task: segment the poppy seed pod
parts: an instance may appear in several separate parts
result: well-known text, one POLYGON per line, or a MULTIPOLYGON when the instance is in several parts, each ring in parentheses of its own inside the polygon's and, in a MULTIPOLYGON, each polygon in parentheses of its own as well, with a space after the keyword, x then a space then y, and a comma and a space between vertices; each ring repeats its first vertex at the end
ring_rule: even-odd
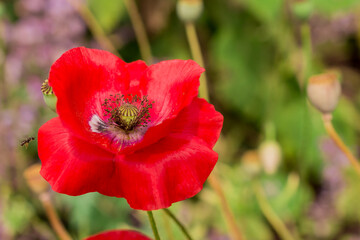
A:
POLYGON ((270 174, 274 174, 277 170, 281 161, 282 157, 281 149, 279 145, 276 141, 264 141, 260 146, 258 151, 260 160, 263 166, 265 173, 270 174))
POLYGON ((339 80, 339 73, 335 71, 331 71, 310 77, 307 88, 307 94, 310 101, 313 106, 318 109, 321 113, 326 114, 330 113, 336 108, 341 92, 341 86, 339 80))
POLYGON ((41 168, 41 164, 34 164, 26 169, 23 174, 26 181, 32 191, 38 194, 40 194, 48 190, 49 189, 49 185, 48 184, 39 173, 41 168))
POLYGON ((178 16, 182 21, 187 22, 192 22, 198 19, 200 16, 203 10, 203 1, 201 0, 178 0, 176 8, 178 16))
POLYGON ((42 90, 44 100, 46 104, 52 111, 56 112, 56 108, 57 98, 53 92, 51 87, 49 84, 47 78, 42 85, 41 88, 41 92, 42 90))

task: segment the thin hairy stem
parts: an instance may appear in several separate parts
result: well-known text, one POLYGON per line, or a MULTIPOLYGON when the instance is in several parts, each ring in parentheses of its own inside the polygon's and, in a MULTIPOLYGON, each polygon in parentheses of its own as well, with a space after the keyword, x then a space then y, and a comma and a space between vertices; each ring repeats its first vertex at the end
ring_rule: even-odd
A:
POLYGON ((263 214, 268 221, 274 229, 278 234, 282 240, 295 240, 295 239, 286 227, 285 225, 280 218, 279 218, 271 207, 266 197, 260 184, 260 183, 256 182, 255 184, 254 182, 254 188, 257 201, 263 214))
POLYGON ((160 237, 158 231, 152 211, 147 211, 148 216, 151 227, 155 238, 155 240, 160 240, 160 237))
POLYGON ((177 218, 169 209, 163 209, 166 214, 172 219, 173 219, 176 224, 177 224, 188 240, 192 240, 193 239, 190 235, 185 227, 177 218))
POLYGON ((60 240, 72 240, 72 239, 62 224, 59 218, 51 201, 51 199, 49 193, 42 193, 39 197, 40 200, 44 208, 51 225, 54 230, 58 236, 60 240))
POLYGON ((208 181, 219 197, 220 198, 221 206, 224 215, 228 226, 230 229, 230 233, 232 237, 232 239, 236 240, 240 240, 245 239, 242 235, 236 223, 235 218, 229 206, 224 193, 218 180, 213 173, 209 176, 208 181))
POLYGON ((313 63, 312 56, 312 42, 310 26, 308 22, 306 22, 301 25, 301 30, 300 28, 301 34, 301 38, 302 44, 301 48, 302 54, 302 69, 300 79, 299 78, 300 83, 300 87, 303 88, 306 81, 311 74, 312 72, 312 61, 313 63))
MULTIPOLYGON (((219 196, 221 204, 221 208, 224 214, 227 224, 230 229, 231 235, 234 240, 239 240, 246 239, 242 235, 236 223, 235 218, 228 204, 220 184, 218 180, 214 174, 211 174, 208 179, 210 184, 217 194, 219 196)), ((199 42, 194 24, 193 22, 186 22, 185 24, 186 32, 191 51, 194 60, 200 64, 200 66, 204 67, 204 63, 199 42)), ((209 101, 209 96, 206 76, 204 72, 200 78, 199 97, 203 98, 209 101)))
POLYGON ((121 57, 116 48, 112 42, 106 35, 103 29, 97 20, 88 7, 84 4, 83 4, 78 0, 67 0, 70 5, 77 11, 89 28, 90 31, 96 40, 101 46, 102 48, 115 54, 121 58, 121 57))
MULTIPOLYGON (((201 67, 205 67, 204 62, 199 42, 195 27, 193 22, 186 22, 185 24, 186 34, 193 58, 201 67)), ((204 73, 203 72, 200 78, 199 96, 207 100, 209 100, 209 98, 207 82, 206 74, 204 73)))
POLYGON ((124 0, 124 3, 128 12, 131 21, 133 26, 137 41, 139 45, 140 51, 142 58, 149 64, 153 63, 152 62, 152 57, 150 44, 148 39, 144 25, 139 12, 135 3, 134 0, 124 0))
POLYGON ((164 212, 166 211, 162 212, 162 215, 161 213, 164 223, 164 227, 167 235, 167 239, 170 240, 174 240, 174 238, 171 228, 169 220, 166 213, 164 212))
POLYGON ((323 115, 323 120, 325 128, 328 134, 335 143, 339 148, 346 156, 349 160, 351 164, 359 175, 360 175, 360 164, 359 162, 347 147, 340 137, 337 133, 331 121, 332 117, 331 115, 323 115))

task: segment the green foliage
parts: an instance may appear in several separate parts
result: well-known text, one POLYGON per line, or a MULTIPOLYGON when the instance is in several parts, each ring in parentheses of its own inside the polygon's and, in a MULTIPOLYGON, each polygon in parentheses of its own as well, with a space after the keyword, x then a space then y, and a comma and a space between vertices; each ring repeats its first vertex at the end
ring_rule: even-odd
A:
POLYGON ((237 27, 235 30, 231 25, 220 28, 213 40, 213 54, 217 62, 216 66, 221 73, 217 82, 217 88, 220 92, 218 94, 224 97, 223 100, 226 105, 234 107, 242 112, 250 118, 255 118, 264 117, 264 109, 257 106, 264 106, 265 101, 266 83, 268 80, 266 73, 269 69, 272 58, 272 46, 267 39, 262 37, 261 27, 251 19, 241 15, 238 16, 234 15, 232 20, 237 27))
POLYGON ((71 222, 75 229, 79 230, 77 234, 80 239, 105 230, 107 229, 111 230, 116 228, 127 221, 129 214, 129 208, 125 200, 123 199, 112 198, 106 197, 97 193, 90 193, 77 197, 61 196, 64 200, 69 210, 71 222))
POLYGON ((6 195, 10 193, 6 189, 2 189, 5 198, 4 207, 3 217, 4 223, 7 229, 9 229, 11 235, 14 236, 17 234, 22 233, 28 226, 34 216, 35 212, 34 208, 31 204, 24 196, 18 195, 6 195))
POLYGON ((266 22, 272 23, 280 21, 279 20, 279 16, 281 16, 284 4, 284 0, 237 0, 240 2, 246 5, 253 14, 258 17, 261 21, 266 22))
POLYGON ((346 173, 345 177, 346 175, 345 183, 347 186, 347 188, 345 188, 339 193, 339 197, 337 201, 337 208, 341 217, 349 219, 351 221, 358 221, 356 220, 360 218, 360 208, 356 207, 358 203, 360 198, 360 194, 359 187, 360 187, 359 178, 355 171, 348 169, 343 173, 346 173))
POLYGON ((125 8, 123 2, 124 1, 102 0, 103 1, 95 0, 88 0, 88 5, 91 10, 94 14, 99 23, 104 30, 105 32, 109 33, 113 31, 124 17, 126 15, 125 8))

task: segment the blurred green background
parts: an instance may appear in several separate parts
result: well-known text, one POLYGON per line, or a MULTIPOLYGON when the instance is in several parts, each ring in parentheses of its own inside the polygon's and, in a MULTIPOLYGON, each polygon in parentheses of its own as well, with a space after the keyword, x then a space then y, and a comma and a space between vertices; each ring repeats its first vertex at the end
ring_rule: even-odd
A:
MULTIPOLYGON (((205 0, 203 15, 195 22, 205 62, 211 101, 225 117, 221 139, 214 149, 219 153, 219 161, 215 170, 243 235, 249 240, 267 240, 280 238, 259 207, 255 194, 254 184, 259 182, 272 208, 297 239, 319 239, 360 240, 360 185, 359 178, 350 167, 346 158, 326 135, 319 113, 308 103, 305 92, 308 77, 331 68, 341 70, 343 93, 333 118, 334 126, 355 155, 359 155, 360 102, 360 0, 313 0, 309 1, 273 0, 205 0), (282 155, 279 165, 272 174, 260 160, 259 149, 268 140, 280 148, 282 155)), ((36 141, 31 142, 28 148, 20 147, 20 141, 29 136, 36 136, 38 128, 55 115, 44 104, 40 90, 41 84, 47 77, 50 66, 65 50, 79 46, 102 48, 77 10, 66 0, 3 0, 0 4, 0 239, 56 239, 38 198, 28 187, 22 173, 28 166, 39 162, 36 141)), ((74 197, 51 193, 62 221, 74 239, 80 239, 100 231, 117 228, 134 228, 152 236, 145 212, 131 210, 125 200, 103 196, 95 193, 74 197)), ((183 23, 176 17, 176 0, 137 0, 137 4, 147 32, 155 62, 168 59, 187 59, 192 58, 183 23)), ((204 189, 193 198, 175 204, 170 208, 188 228, 194 239, 226 240, 230 238, 217 195, 206 183, 204 189)), ((103 30, 125 61, 129 62, 142 58, 128 13, 122 1, 104 0, 88 0, 81 2, 95 17, 103 30)), ((177 227, 160 211, 155 214, 163 239, 170 239, 165 229, 169 223, 175 239, 185 239, 177 227)))

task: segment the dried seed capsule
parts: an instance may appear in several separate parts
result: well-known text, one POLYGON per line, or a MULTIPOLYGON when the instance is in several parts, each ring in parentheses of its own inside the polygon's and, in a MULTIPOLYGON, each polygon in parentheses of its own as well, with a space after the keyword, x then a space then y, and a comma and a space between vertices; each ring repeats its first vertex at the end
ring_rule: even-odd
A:
POLYGON ((178 16, 182 21, 187 22, 192 22, 198 19, 200 16, 203 10, 203 1, 201 0, 178 0, 176 8, 178 16))
POLYGON ((270 141, 264 141, 260 146, 258 151, 260 160, 263 166, 265 173, 270 174, 274 174, 277 170, 280 164, 282 158, 282 154, 280 146, 276 141, 272 141, 268 140, 270 141))
POLYGON ((23 174, 26 181, 32 191, 38 194, 39 194, 43 193, 49 189, 49 185, 43 178, 40 174, 41 164, 34 164, 26 169, 23 174))
POLYGON ((307 94, 310 101, 313 106, 318 109, 321 113, 326 114, 330 113, 336 108, 341 92, 341 86, 339 80, 340 73, 334 71, 330 71, 328 72, 310 77, 307 88, 307 94))

